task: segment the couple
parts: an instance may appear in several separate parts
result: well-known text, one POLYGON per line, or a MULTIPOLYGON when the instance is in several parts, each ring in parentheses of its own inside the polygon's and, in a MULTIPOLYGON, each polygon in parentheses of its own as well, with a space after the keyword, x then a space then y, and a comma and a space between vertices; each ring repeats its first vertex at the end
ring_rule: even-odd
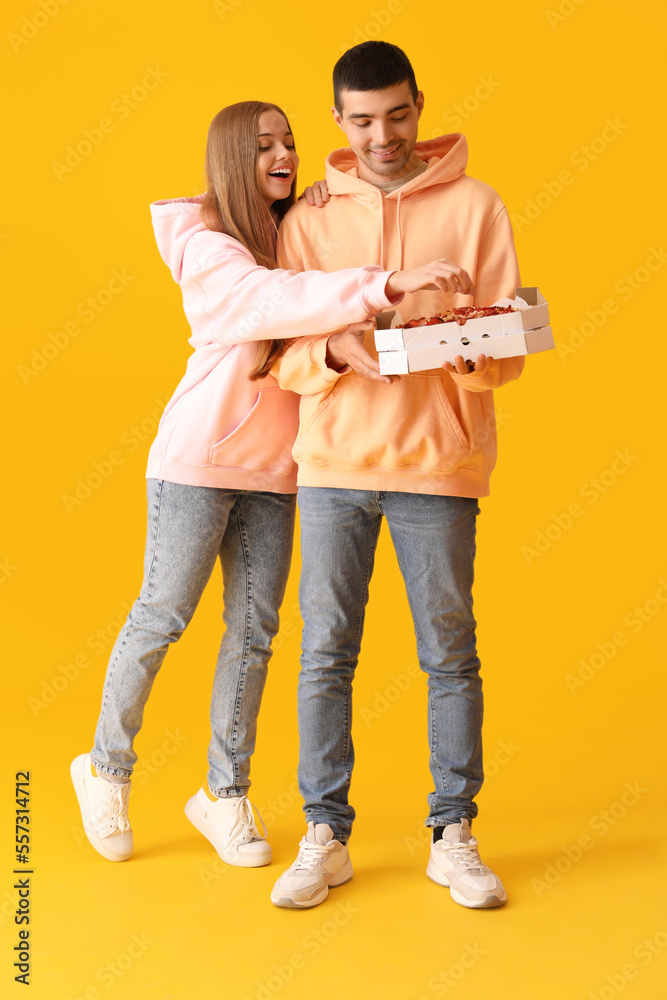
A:
POLYGON ((181 287, 194 350, 184 377, 164 413, 148 461, 148 530, 142 590, 110 655, 93 750, 74 759, 71 772, 89 842, 107 860, 126 861, 134 848, 127 808, 136 737, 150 690, 168 648, 186 629, 219 556, 223 569, 225 630, 213 679, 208 783, 187 802, 186 815, 228 864, 253 867, 271 862, 271 848, 258 829, 247 795, 258 713, 291 557, 297 481, 302 553, 300 603, 304 626, 298 693, 300 744, 299 784, 308 825, 296 860, 275 884, 271 899, 279 907, 312 908, 353 875, 347 844, 355 813, 347 798, 354 760, 351 736, 351 693, 381 518, 386 516, 414 619, 420 665, 428 675, 428 732, 433 782, 427 826, 434 829, 427 875, 464 907, 498 907, 507 899, 501 881, 481 860, 470 827, 482 781, 482 696, 471 594, 479 497, 487 495, 496 453, 492 389, 520 375, 524 360, 479 357, 470 369, 460 356, 444 370, 396 378, 381 376, 372 346, 372 316, 400 304, 404 320, 466 304, 489 305, 520 285, 511 227, 503 203, 490 187, 465 175, 467 144, 459 133, 417 144, 418 122, 424 103, 408 59, 397 46, 368 41, 346 52, 334 67, 334 117, 350 144, 328 157, 326 180, 295 205, 297 155, 287 118, 275 105, 249 101, 223 109, 210 125, 206 156, 207 194, 153 204, 153 221, 160 253, 181 287))

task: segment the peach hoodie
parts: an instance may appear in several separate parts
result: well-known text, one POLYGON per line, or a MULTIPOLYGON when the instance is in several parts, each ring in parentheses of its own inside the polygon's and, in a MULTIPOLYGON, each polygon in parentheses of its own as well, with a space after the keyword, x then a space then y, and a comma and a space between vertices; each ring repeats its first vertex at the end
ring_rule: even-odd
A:
POLYGON ((281 389, 271 374, 256 382, 247 378, 260 340, 298 337, 315 332, 328 332, 363 319, 393 304, 384 291, 390 274, 373 265, 330 274, 297 274, 293 271, 260 267, 246 248, 225 234, 206 229, 201 219, 200 197, 157 201, 150 206, 159 252, 182 290, 184 310, 193 332, 189 342, 194 349, 185 374, 163 414, 148 459, 147 476, 187 485, 282 492, 296 492, 296 469, 291 452, 298 425, 298 397, 281 389))
MULTIPOLYGON (((442 369, 404 376, 392 385, 371 382, 349 371, 340 374, 325 367, 326 336, 297 341, 272 370, 281 386, 301 394, 300 427, 293 453, 299 467, 298 485, 412 492, 477 497, 488 495, 490 474, 496 462, 496 430, 492 389, 520 376, 524 358, 496 360, 487 374, 455 375, 442 369)), ((279 231, 278 264, 300 270, 315 268, 329 271, 371 261, 387 268, 411 268, 443 256, 466 268, 476 286, 474 304, 489 305, 504 295, 513 297, 520 281, 510 221, 499 195, 487 185, 466 175, 467 142, 458 132, 416 144, 416 152, 429 166, 421 175, 387 195, 358 176, 357 159, 350 149, 337 149, 327 158, 326 177, 332 200, 320 210, 299 202, 289 212, 279 231)), ((433 314, 452 307, 473 304, 472 297, 432 291, 407 294, 399 310, 404 320, 433 314)), ((364 346, 376 357, 372 336, 368 334, 364 346)))

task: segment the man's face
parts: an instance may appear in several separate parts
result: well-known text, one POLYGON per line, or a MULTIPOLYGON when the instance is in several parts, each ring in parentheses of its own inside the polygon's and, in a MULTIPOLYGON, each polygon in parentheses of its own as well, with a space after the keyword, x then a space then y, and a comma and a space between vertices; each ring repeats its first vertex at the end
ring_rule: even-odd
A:
POLYGON ((349 144, 359 160, 359 175, 362 179, 382 182, 397 179, 412 171, 418 163, 411 159, 417 139, 418 123, 424 104, 423 94, 420 90, 414 102, 408 83, 404 82, 386 89, 374 91, 345 91, 341 92, 342 114, 332 108, 334 120, 345 133, 349 144))

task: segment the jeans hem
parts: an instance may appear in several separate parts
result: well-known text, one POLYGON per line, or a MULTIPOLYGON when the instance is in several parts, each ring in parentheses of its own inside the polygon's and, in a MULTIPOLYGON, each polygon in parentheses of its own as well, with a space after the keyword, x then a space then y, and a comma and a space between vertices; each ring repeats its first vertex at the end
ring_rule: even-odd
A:
POLYGON ((311 822, 317 825, 324 824, 328 825, 331 829, 333 834, 333 838, 343 844, 347 844, 347 843, 351 835, 351 830, 343 831, 337 828, 336 821, 327 816, 314 816, 306 814, 306 822, 309 823, 311 822))
POLYGON ((429 817, 424 824, 427 828, 432 829, 436 827, 445 826, 458 823, 465 818, 471 826, 473 821, 476 817, 476 813, 469 814, 461 813, 454 818, 429 817))
POLYGON ((247 796, 249 791, 250 786, 248 785, 244 787, 240 786, 231 786, 218 790, 212 787, 209 782, 208 788, 211 794, 218 798, 222 799, 247 796))
POLYGON ((118 777, 130 779, 133 771, 121 768, 116 768, 105 765, 98 764, 91 754, 91 762, 95 769, 100 774, 106 774, 118 777))

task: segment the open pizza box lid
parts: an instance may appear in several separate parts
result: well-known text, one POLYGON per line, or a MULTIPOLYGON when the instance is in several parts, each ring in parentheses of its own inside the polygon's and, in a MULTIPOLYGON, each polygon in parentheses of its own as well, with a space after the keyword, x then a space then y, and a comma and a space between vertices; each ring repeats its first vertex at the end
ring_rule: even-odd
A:
POLYGON ((415 348, 477 340, 482 338, 508 335, 548 326, 549 320, 548 304, 537 287, 522 287, 516 289, 516 299, 503 298, 495 302, 493 306, 513 306, 516 312, 469 320, 463 325, 453 322, 403 329, 398 326, 404 321, 396 310, 384 313, 377 317, 378 327, 375 333, 375 345, 378 352, 407 350, 415 348))

